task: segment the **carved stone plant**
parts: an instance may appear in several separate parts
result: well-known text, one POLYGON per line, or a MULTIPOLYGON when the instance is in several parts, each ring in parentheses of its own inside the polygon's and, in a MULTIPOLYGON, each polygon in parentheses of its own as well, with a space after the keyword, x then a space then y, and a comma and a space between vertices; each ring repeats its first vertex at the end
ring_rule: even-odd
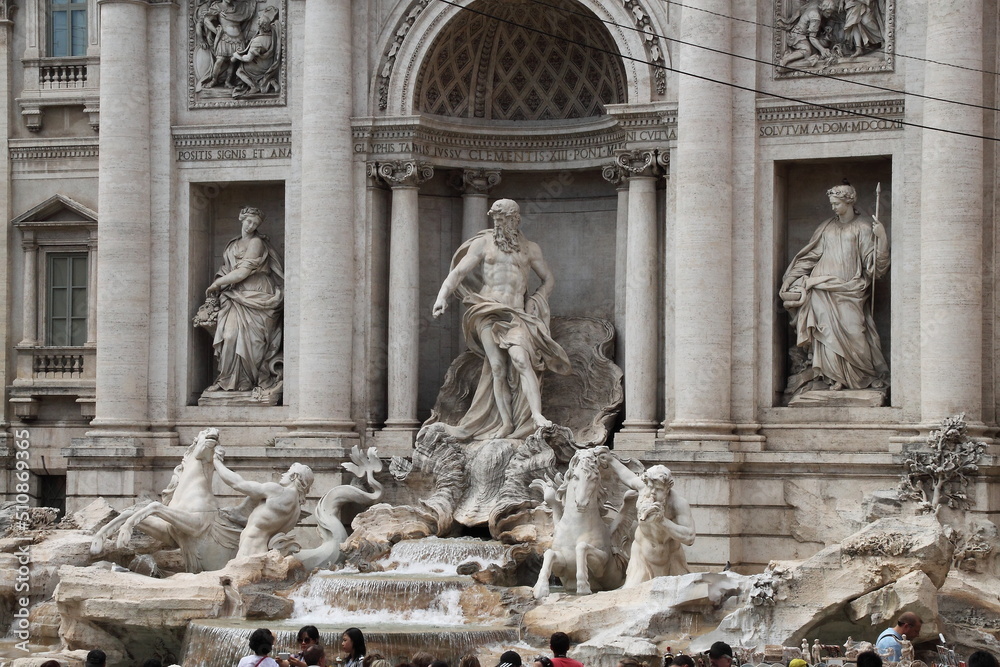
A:
POLYGON ((978 464, 986 447, 986 443, 975 441, 968 437, 964 413, 943 420, 941 429, 932 432, 928 438, 927 448, 909 452, 904 463, 905 470, 900 483, 900 494, 903 499, 918 501, 922 513, 938 513, 941 507, 946 505, 954 509, 967 509, 972 503, 966 492, 970 479, 978 470, 978 464))

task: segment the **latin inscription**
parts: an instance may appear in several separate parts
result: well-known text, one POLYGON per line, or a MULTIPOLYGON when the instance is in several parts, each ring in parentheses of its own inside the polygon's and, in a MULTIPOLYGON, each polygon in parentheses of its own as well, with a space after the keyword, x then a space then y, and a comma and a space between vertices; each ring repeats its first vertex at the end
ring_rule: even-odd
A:
POLYGON ((863 118, 837 121, 814 123, 772 124, 759 126, 759 137, 778 137, 872 132, 903 129, 903 125, 898 120, 884 119, 867 119, 863 118))
POLYGON ((291 147, 270 147, 250 148, 241 148, 195 149, 177 151, 177 160, 181 162, 227 161, 286 159, 291 157, 291 147))
MULTIPOLYGON (((527 163, 543 163, 578 160, 613 158, 616 150, 625 149, 625 142, 590 146, 550 149, 494 149, 436 146, 430 146, 409 142, 385 142, 370 144, 371 154, 378 155, 400 154, 408 156, 421 156, 446 160, 478 162, 527 163)), ((355 153, 362 154, 368 153, 369 145, 365 143, 355 143, 354 148, 355 153)))

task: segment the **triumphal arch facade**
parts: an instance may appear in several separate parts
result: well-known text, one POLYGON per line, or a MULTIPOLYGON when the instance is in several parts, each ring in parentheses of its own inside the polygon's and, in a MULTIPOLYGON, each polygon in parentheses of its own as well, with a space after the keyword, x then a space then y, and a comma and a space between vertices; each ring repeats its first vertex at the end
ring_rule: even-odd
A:
MULTIPOLYGON (((524 234, 541 247, 556 282, 548 298, 553 318, 597 318, 615 332, 602 348, 621 370, 622 383, 609 441, 620 454, 669 465, 693 507, 701 538, 687 556, 694 568, 732 562, 753 570, 775 557, 807 556, 833 537, 823 530, 856 512, 863 493, 896 485, 904 452, 944 418, 963 411, 975 436, 990 439, 997 430, 996 231, 996 86, 986 74, 999 68, 990 3, 883 2, 651 0, 0 0, 6 100, 0 200, 6 202, 3 381, 9 468, 0 491, 78 509, 100 495, 121 506, 163 488, 177 454, 205 425, 220 428, 229 460, 259 477, 303 460, 317 473, 316 494, 336 481, 351 445, 375 445, 383 455, 408 456, 422 423, 431 418, 453 360, 467 348, 459 306, 433 317, 434 300, 461 243, 490 227, 490 204, 504 198, 519 203, 524 234), (21 482, 14 461, 19 439, 30 439, 29 481, 21 482)), ((999 510, 993 444, 974 489, 977 511, 994 518, 999 510)))

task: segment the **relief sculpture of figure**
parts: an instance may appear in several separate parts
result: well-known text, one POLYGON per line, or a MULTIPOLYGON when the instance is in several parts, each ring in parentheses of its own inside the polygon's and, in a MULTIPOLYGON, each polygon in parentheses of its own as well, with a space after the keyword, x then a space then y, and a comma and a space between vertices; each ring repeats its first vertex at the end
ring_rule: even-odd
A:
POLYGON ((278 92, 278 72, 281 61, 281 48, 280 31, 274 30, 274 22, 277 17, 277 9, 268 6, 258 17, 258 26, 257 33, 250 41, 248 45, 231 56, 232 62, 237 63, 236 75, 240 81, 233 90, 233 97, 237 98, 261 93, 278 92))
POLYGON ((517 202, 504 199, 495 202, 489 212, 495 228, 480 233, 460 246, 453 258, 450 272, 441 287, 433 308, 434 318, 446 311, 448 298, 457 291, 467 309, 463 318, 463 330, 469 349, 483 357, 482 373, 469 410, 458 425, 446 427, 450 434, 461 439, 524 438, 538 428, 552 425, 542 414, 539 373, 546 369, 562 374, 571 372, 570 362, 564 350, 550 336, 548 298, 554 286, 553 277, 538 245, 526 239, 519 230, 521 219, 517 202), (527 296, 529 274, 533 270, 542 282, 534 294, 527 296), (473 287, 471 273, 481 268, 483 284, 473 287))
POLYGON ((813 66, 822 58, 828 58, 831 54, 831 44, 823 36, 827 33, 821 32, 824 22, 833 15, 835 7, 833 0, 809 0, 787 20, 778 18, 777 23, 780 28, 787 30, 786 49, 780 60, 780 65, 785 66, 796 61, 802 61, 805 66, 813 66))
POLYGON ((883 43, 882 30, 882 22, 879 5, 879 0, 845 0, 845 18, 844 29, 845 39, 848 45, 853 47, 853 56, 861 56, 879 46, 883 43))
POLYGON ((247 46, 247 33, 256 9, 256 3, 252 0, 219 0, 210 4, 202 19, 202 31, 214 57, 214 63, 211 71, 201 82, 205 89, 220 84, 230 88, 234 85, 232 78, 236 68, 236 62, 231 58, 247 46))
MULTIPOLYGON (((224 262, 214 281, 206 290, 207 304, 218 299, 218 311, 214 316, 214 351, 218 366, 218 377, 205 392, 252 392, 254 401, 276 403, 280 395, 283 374, 281 350, 282 342, 283 272, 277 253, 266 237, 257 232, 265 217, 259 208, 246 207, 240 212, 241 236, 229 242, 224 253, 224 262)), ((196 318, 196 323, 212 330, 196 318)))
POLYGON ((863 218, 854 206, 858 196, 851 185, 839 185, 826 192, 835 215, 820 225, 807 245, 797 253, 783 276, 780 293, 796 334, 796 345, 806 351, 811 359, 788 389, 794 393, 807 390, 883 389, 888 385, 889 374, 870 306, 873 281, 887 272, 890 261, 889 241, 884 226, 877 218, 863 218))

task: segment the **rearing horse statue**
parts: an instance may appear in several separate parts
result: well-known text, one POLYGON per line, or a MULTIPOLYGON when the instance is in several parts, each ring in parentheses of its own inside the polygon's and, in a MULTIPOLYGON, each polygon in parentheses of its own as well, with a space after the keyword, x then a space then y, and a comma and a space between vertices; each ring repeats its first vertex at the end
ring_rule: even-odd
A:
POLYGON ((212 489, 214 470, 213 460, 220 435, 217 428, 209 428, 200 432, 185 453, 181 463, 175 468, 171 481, 162 494, 162 502, 148 501, 125 510, 96 534, 91 545, 91 554, 98 555, 103 551, 105 539, 113 532, 118 530, 117 543, 119 548, 125 549, 136 527, 169 547, 181 549, 187 572, 211 571, 223 568, 236 553, 240 531, 227 528, 220 515, 219 505, 212 489))
POLYGON ((552 509, 554 528, 552 547, 545 551, 541 570, 533 590, 535 598, 541 599, 549 595, 549 578, 553 575, 560 577, 567 591, 585 595, 597 590, 610 590, 620 587, 624 581, 632 530, 624 519, 626 506, 634 508, 635 492, 630 490, 625 496, 625 505, 619 510, 606 505, 609 493, 601 477, 601 454, 609 454, 608 447, 579 450, 571 460, 565 477, 556 476, 555 480, 534 480, 530 487, 542 489, 544 503, 552 509))

